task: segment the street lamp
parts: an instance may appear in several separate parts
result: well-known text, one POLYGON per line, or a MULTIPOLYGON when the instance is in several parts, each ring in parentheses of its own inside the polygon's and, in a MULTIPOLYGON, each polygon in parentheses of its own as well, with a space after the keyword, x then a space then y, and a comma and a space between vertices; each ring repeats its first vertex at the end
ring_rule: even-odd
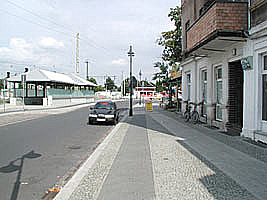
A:
MULTIPOLYGON (((142 87, 141 82, 141 75, 142 77, 141 68, 139 73, 140 79, 140 87, 141 85, 140 89, 142 87)), ((139 104, 141 104, 141 90, 139 93, 140 97, 139 104)))
POLYGON ((129 116, 133 116, 132 101, 133 86, 132 73, 132 57, 134 56, 134 52, 132 50, 132 46, 130 46, 130 51, 129 49, 128 55, 130 58, 130 105, 129 116))

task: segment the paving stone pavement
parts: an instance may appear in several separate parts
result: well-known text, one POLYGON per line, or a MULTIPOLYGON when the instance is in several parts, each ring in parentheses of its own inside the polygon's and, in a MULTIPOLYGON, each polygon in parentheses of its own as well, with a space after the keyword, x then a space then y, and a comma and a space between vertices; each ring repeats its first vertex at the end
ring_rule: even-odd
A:
POLYGON ((267 166, 265 161, 254 156, 248 152, 255 147, 249 145, 246 153, 236 146, 241 145, 248 145, 246 143, 233 137, 222 137, 218 132, 209 130, 205 128, 185 124, 177 118, 177 115, 170 115, 159 109, 156 106, 152 112, 145 112, 143 107, 134 109, 134 117, 129 117, 118 124, 116 131, 99 154, 99 156, 92 165, 84 170, 86 172, 79 182, 69 198, 61 198, 64 193, 64 187, 55 200, 64 199, 76 200, 85 199, 99 200, 108 199, 155 199, 159 200, 178 199, 211 199, 215 200, 226 199, 243 199, 248 200, 253 199, 266 199, 267 195, 267 166), (238 141, 237 145, 233 145, 234 141, 238 141), (213 135, 219 135, 218 138, 213 135))

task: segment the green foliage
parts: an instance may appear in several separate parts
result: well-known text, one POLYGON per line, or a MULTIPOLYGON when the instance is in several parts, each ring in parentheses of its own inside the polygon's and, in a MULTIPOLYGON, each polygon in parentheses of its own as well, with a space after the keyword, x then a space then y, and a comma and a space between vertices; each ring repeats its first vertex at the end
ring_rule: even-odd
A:
POLYGON ((98 86, 94 88, 94 92, 104 91, 106 89, 102 86, 98 86))
POLYGON ((169 12, 168 16, 172 22, 174 22, 175 27, 174 30, 166 31, 168 32, 163 32, 162 31, 161 36, 157 41, 158 45, 163 46, 164 48, 162 54, 162 62, 156 62, 153 67, 158 69, 158 72, 154 74, 153 78, 151 79, 156 80, 156 89, 157 91, 161 91, 166 90, 169 86, 168 82, 169 78, 169 66, 178 70, 179 68, 179 63, 182 59, 182 25, 181 21, 182 17, 181 9, 178 5, 174 8, 170 8, 170 12, 169 12))
POLYGON ((169 72, 168 67, 168 65, 163 62, 156 62, 153 67, 158 69, 159 72, 155 73, 153 77, 152 76, 152 80, 156 80, 156 91, 162 92, 164 90, 168 87, 168 79, 169 81, 168 73, 169 75, 168 70, 169 72))
POLYGON ((145 87, 153 87, 156 85, 154 83, 146 81, 147 80, 142 80, 140 83, 138 80, 138 87, 144 86, 145 87))
MULTIPOLYGON (((124 89, 124 83, 125 85, 125 91, 123 95, 127 95, 125 94, 130 92, 130 78, 126 78, 122 83, 123 84, 121 84, 124 89)), ((137 86, 137 80, 135 76, 133 76, 133 88, 136 88, 137 86)))
POLYGON ((0 79, 0 89, 3 89, 4 88, 3 81, 4 80, 0 79))
POLYGON ((157 41, 158 45, 163 46, 164 48, 162 55, 162 60, 168 62, 169 66, 177 65, 177 63, 181 61, 182 57, 182 35, 181 20, 182 12, 181 14, 181 9, 178 5, 174 8, 170 8, 170 13, 169 11, 168 17, 170 17, 170 20, 174 22, 175 28, 174 30, 166 31, 168 32, 163 32, 162 31, 161 36, 157 41))
POLYGON ((112 91, 114 91, 117 87, 114 83, 114 81, 109 77, 106 79, 105 88, 107 88, 107 90, 112 91))
POLYGON ((97 82, 95 78, 91 78, 87 80, 97 85, 97 82))

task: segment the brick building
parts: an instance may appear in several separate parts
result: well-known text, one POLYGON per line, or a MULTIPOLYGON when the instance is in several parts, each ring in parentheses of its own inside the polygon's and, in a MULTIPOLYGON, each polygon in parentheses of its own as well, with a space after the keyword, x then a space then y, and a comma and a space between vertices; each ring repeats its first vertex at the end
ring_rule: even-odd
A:
POLYGON ((216 126, 226 131, 240 133, 243 125, 243 73, 241 65, 241 59, 244 55, 244 46, 246 46, 248 25, 248 1, 214 0, 182 0, 183 47, 184 59, 182 63, 183 71, 183 98, 192 102, 197 103, 204 101, 204 105, 203 109, 199 109, 202 119, 212 126, 216 126))
POLYGON ((204 101, 204 106, 199 111, 201 115, 201 119, 210 125, 218 127, 223 130, 233 134, 242 135, 251 137, 251 131, 255 139, 255 133, 264 134, 267 130, 267 125, 263 119, 267 118, 267 107, 266 103, 267 95, 264 91, 266 84, 264 81, 267 77, 267 73, 264 67, 267 63, 267 59, 264 52, 267 52, 266 37, 266 0, 182 0, 182 12, 183 50, 184 58, 182 62, 183 82, 183 99, 196 103, 204 101), (251 59, 254 63, 254 68, 248 65, 251 59), (256 48, 262 49, 256 56, 256 48), (260 63, 256 62, 261 59, 260 63))

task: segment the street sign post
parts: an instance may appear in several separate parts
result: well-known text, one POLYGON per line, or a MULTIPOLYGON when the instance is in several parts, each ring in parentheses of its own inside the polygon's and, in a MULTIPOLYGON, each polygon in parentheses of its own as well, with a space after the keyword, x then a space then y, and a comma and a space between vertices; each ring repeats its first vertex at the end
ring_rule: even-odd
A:
POLYGON ((132 102, 133 88, 133 84, 132 69, 132 57, 134 56, 134 52, 132 50, 132 46, 130 46, 130 51, 129 49, 128 55, 130 58, 130 103, 129 116, 133 116, 133 107, 132 102))

